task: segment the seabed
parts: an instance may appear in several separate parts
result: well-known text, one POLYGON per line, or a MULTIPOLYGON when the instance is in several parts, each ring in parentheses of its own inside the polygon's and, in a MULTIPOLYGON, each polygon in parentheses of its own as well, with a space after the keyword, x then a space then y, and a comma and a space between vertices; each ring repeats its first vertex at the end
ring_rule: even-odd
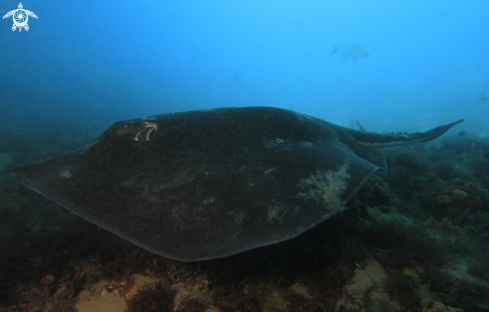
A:
POLYGON ((91 136, 47 127, 29 135, 1 134, 0 162, 0 311, 308 311, 489 311, 489 140, 480 138, 463 131, 454 136, 445 136, 431 143, 384 149, 391 170, 386 178, 373 177, 348 205, 348 209, 292 240, 253 250, 227 258, 200 262, 184 263, 163 258, 134 246, 112 234, 76 216, 44 197, 20 185, 10 173, 12 167, 73 150, 91 140, 91 136), (48 135, 54 130, 59 136, 48 135))

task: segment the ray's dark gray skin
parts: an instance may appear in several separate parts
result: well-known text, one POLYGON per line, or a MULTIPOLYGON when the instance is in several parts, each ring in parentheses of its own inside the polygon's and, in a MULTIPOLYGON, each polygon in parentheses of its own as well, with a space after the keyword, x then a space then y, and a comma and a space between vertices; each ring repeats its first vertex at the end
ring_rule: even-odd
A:
POLYGON ((374 173, 384 175, 388 172, 386 160, 378 148, 432 140, 440 136, 461 120, 426 131, 409 134, 380 134, 358 131, 341 127, 320 119, 287 110, 268 107, 249 107, 245 108, 224 108, 167 114, 114 123, 90 145, 63 156, 16 168, 12 171, 24 185, 48 197, 74 213, 145 249, 168 258, 184 261, 193 261, 219 258, 290 239, 306 231, 344 209, 345 205, 374 173))

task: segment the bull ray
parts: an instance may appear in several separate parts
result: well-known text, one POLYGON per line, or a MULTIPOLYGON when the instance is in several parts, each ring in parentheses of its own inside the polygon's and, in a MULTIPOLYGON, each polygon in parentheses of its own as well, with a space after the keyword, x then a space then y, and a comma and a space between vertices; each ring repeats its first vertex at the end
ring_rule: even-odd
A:
POLYGON ((290 239, 306 231, 344 209, 345 205, 373 174, 387 175, 387 163, 379 147, 391 146, 427 141, 437 138, 463 119, 428 131, 409 134, 378 134, 344 128, 314 117, 282 109, 267 107, 249 107, 245 108, 224 108, 159 115, 115 123, 88 146, 63 156, 16 168, 12 171, 23 184, 55 201, 67 209, 92 222, 141 247, 166 257, 183 261, 192 261, 219 258, 290 239))

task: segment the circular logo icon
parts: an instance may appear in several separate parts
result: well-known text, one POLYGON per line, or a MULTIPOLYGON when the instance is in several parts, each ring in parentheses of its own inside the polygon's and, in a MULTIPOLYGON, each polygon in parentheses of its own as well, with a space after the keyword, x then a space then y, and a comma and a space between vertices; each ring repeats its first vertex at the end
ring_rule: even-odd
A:
POLYGON ((28 19, 28 15, 26 11, 22 9, 18 9, 13 15, 13 20, 15 25, 20 28, 25 26, 27 23, 28 19))

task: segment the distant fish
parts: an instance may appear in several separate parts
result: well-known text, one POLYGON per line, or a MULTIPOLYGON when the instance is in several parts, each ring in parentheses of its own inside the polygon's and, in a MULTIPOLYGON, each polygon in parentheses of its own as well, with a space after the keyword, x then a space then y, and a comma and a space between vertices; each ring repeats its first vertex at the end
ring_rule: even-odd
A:
POLYGON ((334 46, 331 52, 331 55, 333 55, 337 53, 340 49, 338 46, 334 46))
POLYGON ((483 101, 488 101, 489 100, 485 92, 482 92, 480 99, 483 101))

